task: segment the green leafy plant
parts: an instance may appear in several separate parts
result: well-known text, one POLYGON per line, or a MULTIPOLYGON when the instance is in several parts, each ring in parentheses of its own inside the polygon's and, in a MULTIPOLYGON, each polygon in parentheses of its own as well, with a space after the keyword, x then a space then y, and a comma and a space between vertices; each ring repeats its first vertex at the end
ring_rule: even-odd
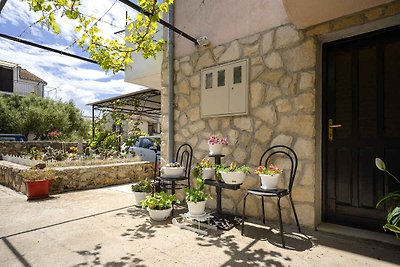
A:
POLYGON ((171 208, 173 203, 175 203, 179 204, 180 202, 175 196, 165 192, 161 192, 159 193, 154 193, 154 195, 148 196, 141 202, 142 208, 148 207, 150 209, 158 210, 162 210, 171 208))
MULTIPOLYGON (((399 207, 400 199, 400 190, 396 190, 387 194, 377 203, 376 207, 378 207, 384 203, 388 203, 390 205, 387 216, 387 221, 383 228, 385 231, 388 230, 396 234, 396 238, 400 239, 399 235, 400 233, 400 205, 399 207)), ((400 183, 397 177, 396 177, 386 169, 385 163, 380 159, 376 157, 375 163, 376 167, 380 170, 388 174, 392 177, 398 182, 400 183)))
POLYGON ((215 166, 215 164, 212 164, 210 160, 205 158, 201 160, 201 162, 196 164, 193 170, 193 173, 195 177, 200 177, 202 174, 202 170, 205 168, 214 168, 215 166))
POLYGON ((132 185, 132 187, 131 188, 133 192, 138 192, 151 193, 152 189, 152 184, 150 180, 151 179, 143 179, 145 180, 141 180, 139 183, 132 185))
POLYGON ((251 174, 251 168, 245 165, 239 166, 238 166, 237 162, 233 162, 228 166, 226 166, 222 164, 220 165, 215 165, 216 169, 216 177, 218 181, 222 180, 222 178, 220 172, 241 172, 247 174, 251 174))
POLYGON ((218 165, 217 168, 217 172, 241 172, 246 174, 250 174, 251 172, 251 168, 245 165, 240 166, 239 167, 237 162, 233 162, 228 166, 222 165, 218 165))
POLYGON ((38 169, 34 167, 33 167, 25 171, 24 171, 20 173, 22 177, 23 177, 25 181, 29 181, 44 180, 49 179, 55 175, 53 174, 55 174, 53 169, 38 169))
POLYGON ((189 202, 197 203, 198 202, 208 200, 206 199, 210 198, 210 195, 204 192, 204 180, 200 177, 199 177, 196 179, 197 183, 197 187, 188 188, 184 188, 184 190, 186 194, 186 201, 189 202))
POLYGON ((32 160, 41 160, 43 155, 43 152, 38 149, 34 146, 30 148, 28 152, 23 152, 22 151, 21 156, 27 157, 32 160))
POLYGON ((46 153, 44 154, 46 159, 52 161, 61 161, 66 159, 67 158, 67 154, 64 151, 50 147, 49 145, 47 148, 46 146, 46 153))

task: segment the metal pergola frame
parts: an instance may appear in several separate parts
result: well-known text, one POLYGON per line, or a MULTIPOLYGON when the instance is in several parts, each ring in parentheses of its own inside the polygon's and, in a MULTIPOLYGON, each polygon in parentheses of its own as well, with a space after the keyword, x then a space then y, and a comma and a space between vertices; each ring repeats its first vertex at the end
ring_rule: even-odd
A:
POLYGON ((161 118, 161 91, 156 89, 147 89, 127 94, 102 100, 87 104, 92 106, 92 137, 94 137, 95 127, 95 111, 114 111, 126 114, 130 114, 134 115, 143 116, 158 120, 161 118))

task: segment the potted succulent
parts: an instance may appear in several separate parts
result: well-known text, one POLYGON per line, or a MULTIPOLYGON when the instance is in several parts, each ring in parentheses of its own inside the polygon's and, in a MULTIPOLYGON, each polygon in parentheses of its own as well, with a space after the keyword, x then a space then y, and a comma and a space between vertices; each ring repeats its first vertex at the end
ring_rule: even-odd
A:
POLYGON ((214 177, 215 173, 215 165, 212 163, 211 163, 209 159, 203 158, 199 164, 198 162, 194 168, 194 172, 193 172, 195 177, 201 177, 204 179, 211 179, 214 177))
POLYGON ((237 162, 233 162, 228 166, 220 165, 217 167, 217 171, 221 176, 223 181, 227 184, 242 184, 246 176, 246 174, 250 174, 250 167, 246 166, 247 165, 239 166, 238 166, 237 162))
POLYGON ((172 162, 167 164, 161 168, 161 172, 163 175, 164 176, 170 177, 183 176, 185 171, 185 167, 181 166, 178 162, 172 162))
POLYGON ((208 142, 210 155, 221 155, 222 153, 223 146, 224 146, 228 145, 228 141, 227 138, 219 138, 215 135, 211 135, 209 138, 208 142))
POLYGON ((145 199, 146 196, 149 196, 152 190, 152 184, 150 180, 149 179, 146 179, 139 181, 139 183, 133 184, 131 187, 134 197, 134 205, 136 206, 140 206, 141 204, 140 202, 145 199))
POLYGON ((184 190, 186 194, 186 201, 188 205, 189 213, 191 215, 197 216, 205 214, 205 207, 207 200, 210 196, 210 195, 204 192, 204 181, 201 177, 197 177, 197 187, 188 188, 184 188, 184 190))
POLYGON ((170 215, 172 210, 172 206, 175 202, 179 204, 180 202, 175 196, 165 192, 161 192, 159 193, 155 193, 152 195, 148 196, 142 201, 141 202, 142 207, 145 208, 147 207, 151 219, 157 221, 163 221, 167 219, 170 215))
POLYGON ((272 164, 271 164, 267 167, 263 166, 259 166, 255 169, 255 173, 259 175, 260 176, 261 184, 261 188, 266 189, 276 189, 280 178, 280 174, 281 174, 283 170, 279 168, 272 164))
POLYGON ((50 183, 50 178, 54 175, 54 171, 50 169, 45 170, 41 169, 32 168, 28 170, 21 173, 25 183, 26 187, 26 193, 28 200, 48 198, 49 197, 50 183))

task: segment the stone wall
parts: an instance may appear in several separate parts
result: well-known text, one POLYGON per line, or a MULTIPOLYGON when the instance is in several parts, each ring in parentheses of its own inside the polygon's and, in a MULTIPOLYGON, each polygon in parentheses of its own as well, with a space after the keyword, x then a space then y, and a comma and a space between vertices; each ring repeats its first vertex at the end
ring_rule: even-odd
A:
MULTIPOLYGON (((174 114, 175 148, 185 141, 194 147, 194 164, 208 155, 207 139, 212 134, 227 137, 231 144, 222 151, 226 156, 222 162, 228 164, 234 160, 255 168, 263 151, 272 145, 283 144, 294 148, 299 158, 299 167, 292 193, 301 225, 315 227, 320 220, 321 206, 320 194, 321 180, 316 171, 316 134, 316 92, 317 48, 320 44, 319 35, 369 23, 379 24, 379 19, 386 18, 400 14, 400 1, 395 1, 388 4, 376 7, 348 16, 340 18, 300 31, 290 24, 271 29, 215 47, 200 48, 197 52, 174 61, 175 79, 175 110, 174 114), (249 91, 249 114, 245 116, 238 116, 207 118, 200 118, 200 69, 249 57, 250 64, 249 91)), ((242 199, 247 188, 258 185, 258 177, 250 174, 239 191, 223 190, 223 209, 238 214, 242 213, 242 199)), ((162 149, 164 158, 167 152, 168 114, 168 94, 167 59, 164 58, 162 73, 162 82, 164 89, 162 93, 162 149)), ((259 198, 249 197, 246 212, 249 216, 261 217, 261 202, 259 198)), ((284 223, 294 223, 293 215, 286 198, 282 200, 284 223)), ((276 201, 266 201, 267 218, 274 220, 278 220, 276 201)), ((215 198, 207 203, 211 209, 215 207, 215 198)), ((285 177, 280 186, 286 186, 289 180, 285 177)), ((211 187, 211 192, 215 195, 215 190, 211 187)))
MULTIPOLYGON (((153 178, 154 168, 153 163, 136 162, 132 163, 121 163, 104 165, 90 166, 84 166, 64 167, 54 168, 54 175, 50 178, 51 184, 50 193, 60 193, 69 191, 78 190, 97 188, 113 185, 124 184, 134 182, 146 178, 153 178)), ((15 190, 26 194, 26 190, 23 178, 21 173, 27 171, 29 168, 25 166, 12 163, 5 161, 0 161, 0 184, 7 186, 15 190)))
MULTIPOLYGON (((299 156, 299 169, 293 192, 301 223, 310 227, 314 226, 314 207, 315 131, 315 81, 316 47, 315 40, 311 37, 306 37, 291 25, 286 25, 212 48, 203 50, 175 61, 176 78, 175 95, 175 136, 176 146, 186 142, 193 146, 195 164, 208 155, 207 139, 212 134, 227 137, 231 144, 222 151, 226 156, 222 162, 226 164, 234 161, 256 168, 263 152, 269 147, 276 144, 283 144, 293 147, 299 156), (243 58, 250 58, 249 95, 249 115, 243 116, 218 117, 204 119, 200 118, 200 69, 243 58)), ((258 185, 258 175, 249 175, 239 191, 223 190, 223 209, 236 213, 241 213, 243 197, 247 188, 258 185)), ((257 198, 249 197, 247 212, 250 216, 261 216, 261 201, 257 198)), ((283 200, 283 218, 286 223, 292 223, 292 215, 288 201, 283 200)), ((268 200, 266 204, 267 213, 270 219, 277 219, 276 203, 268 200)), ((163 122, 163 132, 167 132, 166 115, 167 96, 163 94, 162 104, 163 122)), ((287 185, 288 181, 287 176, 282 182, 281 186, 287 185)), ((210 207, 215 206, 215 200, 209 202, 210 207)))
MULTIPOLYGON (((67 149, 72 146, 78 146, 78 142, 70 142, 48 141, 29 141, 25 142, 11 141, 0 141, 0 157, 2 153, 3 154, 16 155, 20 152, 27 152, 30 148, 35 147, 41 150, 49 146, 56 149, 67 149)), ((87 144, 85 141, 82 146, 85 148, 87 144)))

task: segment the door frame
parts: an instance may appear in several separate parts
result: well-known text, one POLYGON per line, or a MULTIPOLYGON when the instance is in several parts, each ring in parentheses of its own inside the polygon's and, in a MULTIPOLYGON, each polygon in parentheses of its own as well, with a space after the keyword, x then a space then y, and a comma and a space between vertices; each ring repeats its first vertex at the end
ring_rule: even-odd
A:
POLYGON ((317 52, 317 57, 315 79, 315 122, 316 136, 315 181, 315 224, 316 226, 325 221, 325 206, 326 184, 326 177, 323 165, 326 152, 324 150, 324 138, 327 130, 323 127, 324 112, 323 114, 323 107, 326 103, 325 96, 323 90, 323 81, 322 77, 323 73, 323 61, 322 48, 325 43, 331 42, 358 36, 360 35, 387 28, 400 25, 400 14, 390 17, 381 19, 361 25, 351 27, 317 36, 317 52))

